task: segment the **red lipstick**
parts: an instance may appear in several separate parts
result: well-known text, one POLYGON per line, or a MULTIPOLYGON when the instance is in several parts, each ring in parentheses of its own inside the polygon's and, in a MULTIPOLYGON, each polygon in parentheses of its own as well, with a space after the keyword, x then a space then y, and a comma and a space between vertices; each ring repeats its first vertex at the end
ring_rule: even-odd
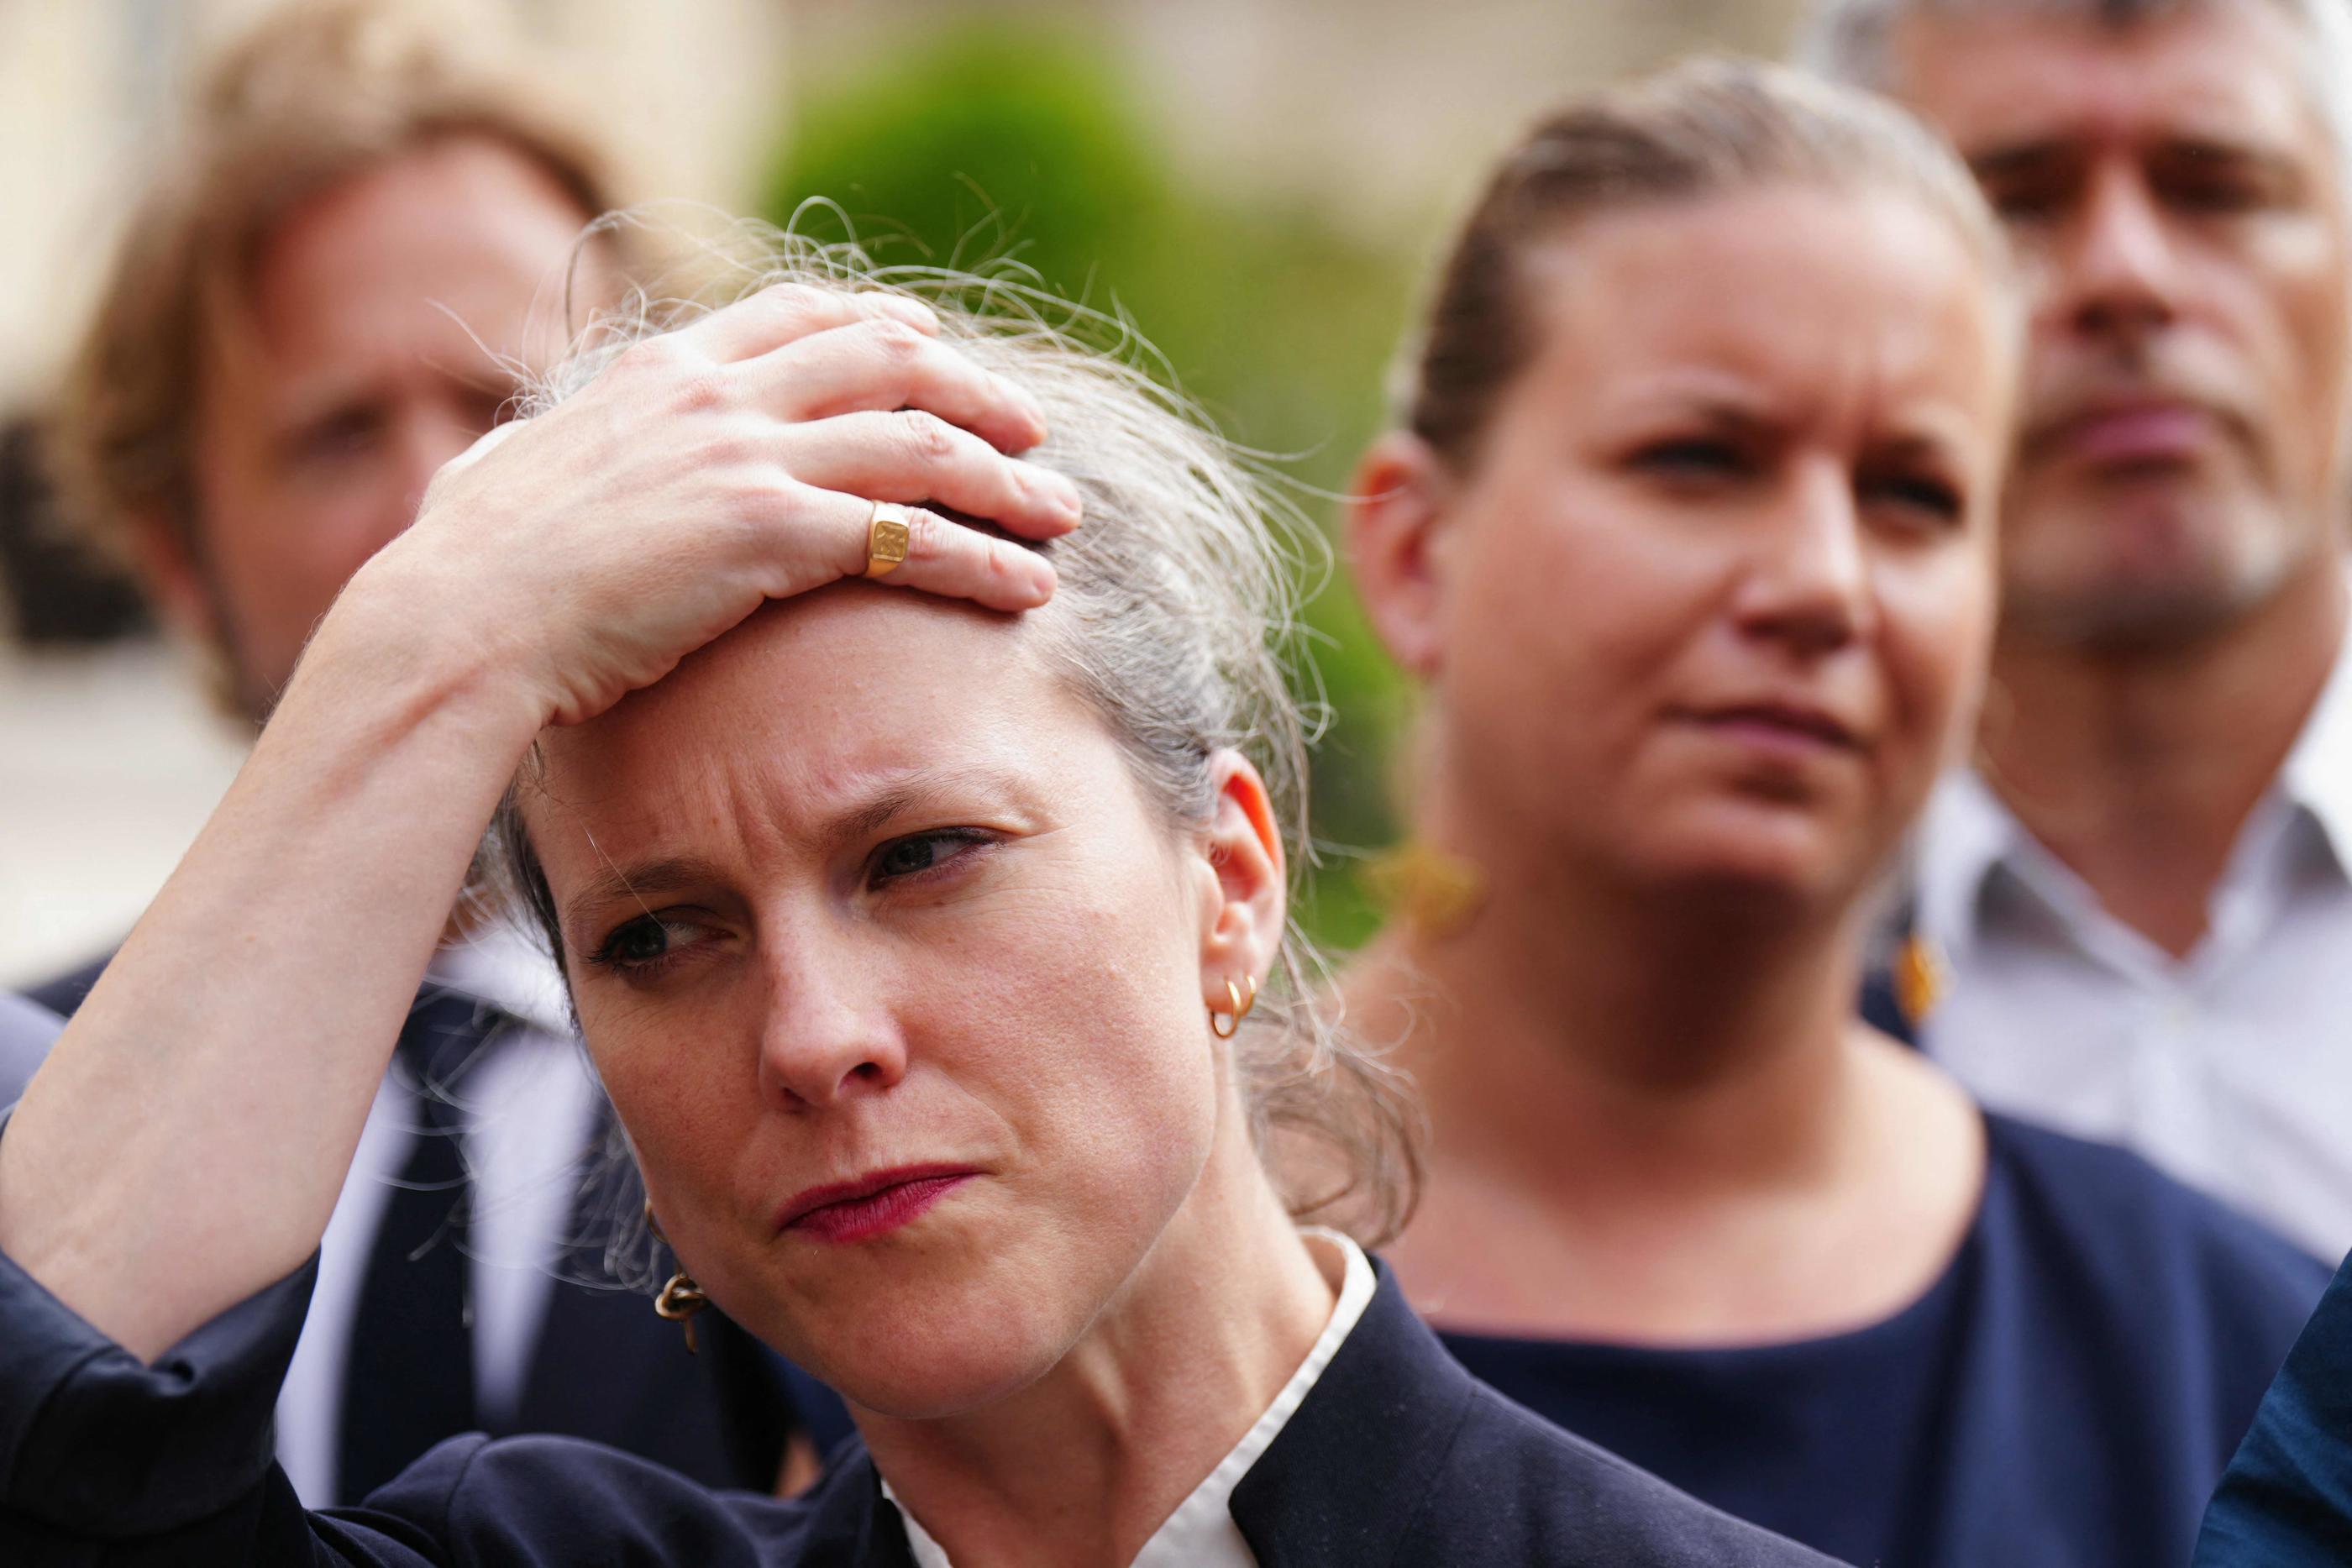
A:
POLYGON ((886 1233, 913 1221, 958 1186, 981 1173, 969 1167, 925 1165, 886 1170, 850 1181, 810 1188, 792 1198, 779 1213, 778 1228, 832 1242, 856 1242, 886 1233))

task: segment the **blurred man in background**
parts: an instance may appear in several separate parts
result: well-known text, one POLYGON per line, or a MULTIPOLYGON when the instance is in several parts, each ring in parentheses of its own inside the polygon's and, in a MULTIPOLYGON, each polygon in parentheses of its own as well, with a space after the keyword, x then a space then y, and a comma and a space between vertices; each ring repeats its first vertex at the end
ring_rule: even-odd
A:
MULTIPOLYGON (((428 479, 497 422, 520 368, 544 363, 567 334, 567 312, 614 290, 630 262, 611 235, 581 243, 583 226, 614 202, 603 154, 525 80, 460 48, 456 25, 381 4, 339 3, 285 11, 222 57, 140 200, 59 405, 54 462, 68 513, 131 566, 160 614, 210 662, 222 697, 243 721, 264 720, 314 624, 354 570, 409 525, 428 479)), ((721 1332, 698 1361, 640 1294, 558 1281, 602 1274, 596 1207, 614 1195, 582 1173, 610 1131, 602 1098, 572 1044, 562 985, 545 958, 511 935, 455 916, 371 1117, 321 1255, 316 1296, 278 1412, 278 1455, 306 1501, 355 1500, 439 1438, 465 1429, 564 1431, 630 1448, 715 1484, 774 1484, 790 1408, 749 1341, 721 1332)), ((35 994, 68 1013, 98 976, 96 965, 35 994)))
POLYGON ((1817 65, 1894 94, 1942 130, 1969 162, 2014 238, 2030 317, 2031 368, 2004 525, 2004 619, 1975 767, 1951 779, 1928 816, 1918 868, 1913 951, 1946 978, 1921 1040, 1991 1104, 2134 1146, 2180 1176, 2243 1204, 2332 1260, 2352 1244, 2352 689, 2345 657, 2347 355, 2347 106, 2352 103, 2352 16, 2328 0, 1830 0, 1810 35, 1817 65))

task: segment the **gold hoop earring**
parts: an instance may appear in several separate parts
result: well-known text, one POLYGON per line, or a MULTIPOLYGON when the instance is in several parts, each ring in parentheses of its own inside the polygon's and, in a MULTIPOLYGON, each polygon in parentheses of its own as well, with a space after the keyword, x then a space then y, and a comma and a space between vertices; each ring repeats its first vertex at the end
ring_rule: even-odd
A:
MULTIPOLYGON (((661 1289, 654 1301, 654 1310, 661 1318, 681 1323, 688 1354, 698 1354, 693 1317, 709 1304, 707 1294, 685 1269, 681 1259, 677 1269, 661 1289)), ((647 1227, 654 1238, 664 1246, 669 1245, 659 1226, 648 1197, 644 1210, 647 1227)))
POLYGON ((1243 1020, 1254 1008, 1257 991, 1254 976, 1244 975, 1242 982, 1247 988, 1246 994, 1230 978, 1224 983, 1230 1004, 1229 1013, 1220 1011, 1212 1006, 1208 1010, 1213 1032, 1220 1039, 1231 1039, 1237 1033, 1243 1020))

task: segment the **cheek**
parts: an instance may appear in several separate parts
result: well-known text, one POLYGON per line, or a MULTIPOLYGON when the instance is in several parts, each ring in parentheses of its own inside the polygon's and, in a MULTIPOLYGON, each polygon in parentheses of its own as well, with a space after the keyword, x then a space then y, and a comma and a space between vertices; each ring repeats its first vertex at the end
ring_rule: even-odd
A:
POLYGON ((1960 755, 1969 741, 1983 685, 1995 616, 1995 573, 1989 549, 1972 541, 1937 551, 1932 557, 1880 570, 1877 591, 1882 619, 1881 642, 1895 735, 1904 742, 1901 770, 1935 772, 1960 755))
POLYGON ((736 1152, 747 1145, 761 1113, 756 1072, 757 1030, 722 1006, 661 1007, 606 994, 581 998, 582 1031, 601 1082, 647 1174, 648 1185, 660 1207, 678 1214, 670 1223, 679 1235, 695 1228, 685 1209, 723 1208, 732 1198, 736 1152))
POLYGON ((1068 1218, 1080 1224, 1160 1209, 1173 1188, 1188 1187, 1202 1155, 1215 1102, 1216 1076, 1200 1004, 1194 922, 1167 885, 1118 887, 1153 879, 1106 863, 1099 875, 1081 878, 1035 919, 991 946, 986 973, 974 976, 982 1012, 965 1026, 989 1046, 972 1059, 965 1085, 1013 1124, 1026 1154, 1061 1193, 1068 1218))
POLYGON ((1465 536, 1449 656, 1447 706, 1487 732, 1499 742, 1570 748, 1590 744, 1612 751, 1622 745, 1623 726, 1646 722, 1660 678, 1706 626, 1724 570, 1720 549, 1690 549, 1673 518, 1653 517, 1599 482, 1569 479, 1542 495, 1498 496, 1465 536), (1542 722, 1573 714, 1577 723, 1542 722))

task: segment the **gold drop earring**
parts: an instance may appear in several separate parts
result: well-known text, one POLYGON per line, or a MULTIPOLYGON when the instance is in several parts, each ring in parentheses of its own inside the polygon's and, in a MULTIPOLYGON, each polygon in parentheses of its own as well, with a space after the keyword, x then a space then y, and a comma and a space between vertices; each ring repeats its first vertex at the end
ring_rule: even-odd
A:
MULTIPOLYGON (((698 1354, 692 1317, 709 1304, 709 1298, 678 1260, 678 1266, 654 1300, 654 1311, 663 1319, 681 1323, 688 1354, 698 1354)), ((655 1217, 649 1196, 644 1208, 646 1225, 656 1241, 667 1247, 668 1243, 655 1217)))

